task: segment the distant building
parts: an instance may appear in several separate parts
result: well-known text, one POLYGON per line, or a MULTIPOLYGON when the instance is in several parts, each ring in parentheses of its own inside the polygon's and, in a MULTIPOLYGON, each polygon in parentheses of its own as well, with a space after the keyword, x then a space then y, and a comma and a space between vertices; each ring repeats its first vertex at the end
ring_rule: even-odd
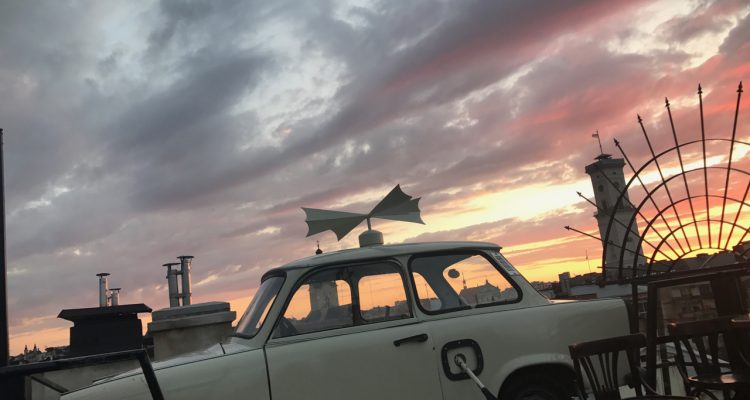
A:
POLYGON ((10 357, 9 361, 9 365, 15 365, 60 359, 69 356, 69 346, 47 347, 42 351, 35 344, 31 351, 25 346, 24 352, 18 355, 10 357))
MULTIPOLYGON (((621 260, 623 266, 645 265, 645 260, 642 249, 636 250, 641 240, 637 224, 634 220, 629 233, 627 228, 636 211, 629 199, 629 194, 625 192, 624 197, 618 206, 617 201, 626 185, 623 170, 625 163, 623 159, 613 159, 609 154, 601 154, 595 158, 597 161, 585 167, 585 172, 590 176, 594 192, 597 211, 594 215, 598 224, 601 239, 604 240, 609 231, 604 270, 607 274, 607 280, 615 280, 618 276, 618 269, 621 260), (623 242, 625 247, 624 254, 621 248, 623 242)), ((623 271, 625 279, 630 277, 632 268, 627 268, 623 271)))
POLYGON ((486 280, 485 284, 475 287, 470 288, 464 287, 459 294, 465 300, 472 304, 485 304, 497 302, 505 300, 507 296, 497 287, 491 284, 486 280))
POLYGON ((710 319, 718 317, 715 300, 710 283, 707 281, 687 285, 683 285, 668 287, 661 290, 659 295, 661 307, 662 318, 665 322, 682 321, 693 321, 710 319))
POLYGON ((319 312, 327 309, 334 308, 339 306, 339 302, 337 289, 337 285, 335 281, 325 281, 323 282, 314 282, 310 284, 309 294, 310 298, 311 310, 313 312, 319 312))

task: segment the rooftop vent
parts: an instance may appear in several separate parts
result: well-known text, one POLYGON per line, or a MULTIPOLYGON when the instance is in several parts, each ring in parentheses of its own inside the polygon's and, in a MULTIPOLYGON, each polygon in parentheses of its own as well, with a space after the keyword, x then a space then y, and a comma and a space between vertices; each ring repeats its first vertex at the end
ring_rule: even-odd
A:
POLYGON ((109 273, 99 273, 95 276, 99 277, 99 307, 108 307, 108 290, 109 292, 108 283, 108 279, 109 273))
POLYGON ((181 261, 179 262, 166 263, 161 266, 168 268, 166 278, 168 282, 169 304, 170 308, 189 305, 191 304, 191 267, 193 256, 185 255, 176 257, 181 261), (179 270, 172 268, 179 265, 179 270), (182 290, 180 291, 180 284, 182 290))

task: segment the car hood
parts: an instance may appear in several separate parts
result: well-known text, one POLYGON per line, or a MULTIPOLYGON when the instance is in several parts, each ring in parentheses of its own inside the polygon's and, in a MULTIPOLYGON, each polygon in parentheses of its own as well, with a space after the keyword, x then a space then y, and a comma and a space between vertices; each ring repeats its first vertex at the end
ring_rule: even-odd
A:
MULTIPOLYGON (((153 369, 156 370, 172 367, 197 361, 221 356, 226 354, 222 345, 217 343, 217 344, 202 350, 185 354, 166 360, 152 363, 153 369)), ((135 369, 112 375, 98 379, 93 382, 95 384, 102 383, 142 373, 141 367, 135 369)))

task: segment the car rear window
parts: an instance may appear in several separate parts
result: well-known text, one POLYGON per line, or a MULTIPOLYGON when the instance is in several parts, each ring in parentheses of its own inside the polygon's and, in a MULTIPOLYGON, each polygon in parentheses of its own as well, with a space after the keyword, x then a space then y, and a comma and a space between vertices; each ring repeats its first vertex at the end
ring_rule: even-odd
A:
POLYGON ((453 311, 514 302, 519 300, 519 292, 510 280, 487 258, 479 254, 442 254, 438 255, 417 256, 412 259, 410 266, 419 305, 425 312, 432 313, 453 311))

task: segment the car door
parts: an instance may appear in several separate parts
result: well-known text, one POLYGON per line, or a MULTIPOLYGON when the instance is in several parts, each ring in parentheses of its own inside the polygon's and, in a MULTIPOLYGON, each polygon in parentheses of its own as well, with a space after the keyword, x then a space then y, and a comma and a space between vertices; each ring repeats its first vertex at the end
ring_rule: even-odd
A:
POLYGON ((272 398, 278 400, 306 398, 334 400, 339 399, 441 399, 442 395, 432 340, 425 330, 425 326, 416 319, 408 298, 403 272, 400 266, 391 262, 376 262, 367 264, 331 267, 316 271, 303 277, 287 303, 265 348, 272 398))
POLYGON ((507 272, 502 270, 489 256, 481 252, 457 252, 413 256, 409 263, 409 269, 412 276, 419 309, 427 315, 425 321, 437 349, 436 360, 441 376, 444 400, 483 399, 481 392, 455 364, 456 355, 462 355, 468 365, 496 396, 500 384, 497 380, 497 374, 513 354, 530 350, 521 344, 527 341, 508 341, 508 330, 517 331, 520 336, 532 337, 535 333, 520 326, 513 327, 513 318, 505 311, 517 306, 521 299, 520 290, 507 272))

